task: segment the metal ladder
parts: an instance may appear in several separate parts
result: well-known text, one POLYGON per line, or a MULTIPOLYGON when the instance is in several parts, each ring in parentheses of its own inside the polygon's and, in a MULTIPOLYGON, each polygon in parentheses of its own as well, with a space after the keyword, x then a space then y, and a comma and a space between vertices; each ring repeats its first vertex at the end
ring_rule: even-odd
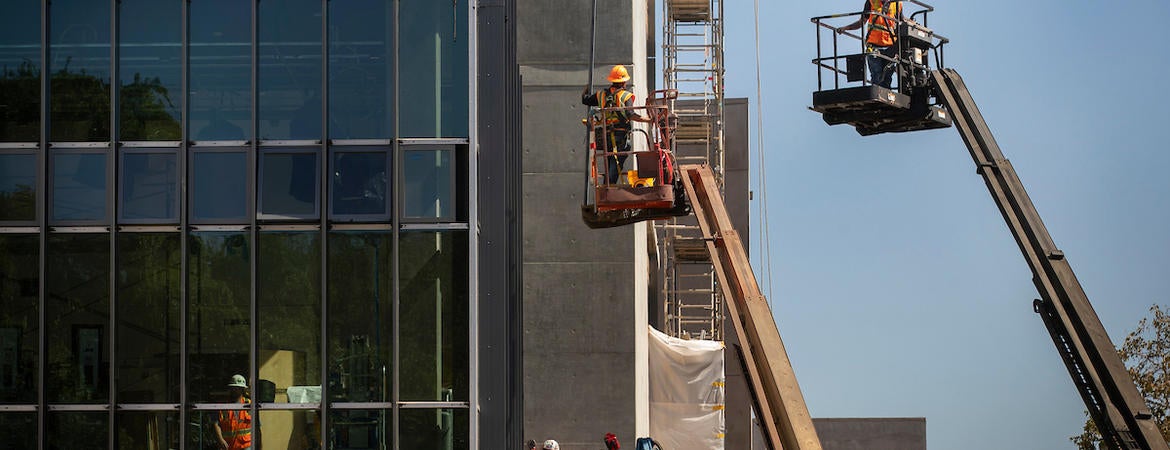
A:
MULTIPOLYGON (((723 86, 723 0, 664 0, 663 5, 664 29, 663 33, 664 88, 677 90, 678 96, 672 106, 677 118, 673 144, 677 164, 705 164, 711 167, 721 191, 724 177, 723 86)), ((660 274, 663 311, 666 321, 666 333, 675 337, 717 340, 723 340, 724 300, 718 288, 714 270, 695 217, 685 217, 655 223, 655 231, 663 261, 660 274)))

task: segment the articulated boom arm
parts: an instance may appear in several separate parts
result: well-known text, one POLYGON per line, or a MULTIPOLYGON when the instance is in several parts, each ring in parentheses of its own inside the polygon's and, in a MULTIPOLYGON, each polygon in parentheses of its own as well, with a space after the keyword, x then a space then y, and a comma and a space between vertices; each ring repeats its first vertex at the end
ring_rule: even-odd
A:
POLYGON ((710 167, 699 165, 685 165, 680 168, 684 187, 698 221, 723 294, 730 301, 726 302, 736 333, 740 337, 741 355, 749 380, 758 415, 771 450, 821 450, 821 445, 769 307, 760 291, 741 240, 732 225, 710 167))
POLYGON ((1167 445, 1147 407, 1063 253, 1056 247, 1012 166, 1004 157, 960 76, 952 68, 931 71, 936 96, 951 112, 953 120, 990 192, 1015 238, 1034 276, 1033 280, 1041 296, 1034 304, 1035 311, 1041 315, 1066 366, 1106 444, 1113 450, 1167 450, 1167 445))

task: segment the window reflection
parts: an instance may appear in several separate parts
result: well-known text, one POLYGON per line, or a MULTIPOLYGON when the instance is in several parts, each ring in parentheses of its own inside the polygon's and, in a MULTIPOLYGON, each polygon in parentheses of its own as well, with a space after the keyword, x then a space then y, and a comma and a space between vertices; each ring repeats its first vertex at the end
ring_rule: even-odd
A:
POLYGON ((35 154, 6 154, 0 153, 0 220, 27 221, 35 220, 36 209, 37 159, 35 154))
POLYGON ((401 330, 399 334, 401 355, 400 394, 402 401, 463 401, 467 399, 468 344, 467 299, 467 236, 465 231, 452 232, 404 232, 400 234, 399 255, 401 330))
POLYGON ((419 449, 455 450, 469 448, 469 417, 466 409, 403 409, 400 414, 400 427, 399 434, 401 441, 401 449, 419 449))
POLYGON ((39 235, 0 235, 0 307, 0 403, 35 403, 37 398, 37 387, 36 376, 38 356, 39 322, 38 308, 39 280, 39 235))
POLYGON ((37 413, 2 413, 0 416, 0 436, 5 436, 4 444, 13 449, 33 449, 37 447, 37 413))
POLYGON ((379 450, 393 448, 392 429, 392 416, 389 410, 333 410, 330 415, 327 449, 379 450))
POLYGON ((108 399, 109 367, 108 353, 109 285, 109 234, 55 234, 48 237, 45 319, 46 349, 46 393, 49 403, 103 403, 108 399))
MULTIPOLYGON (((117 429, 115 449, 149 450, 179 449, 179 414, 175 412, 124 412, 118 412, 116 419, 117 429)), ((199 450, 205 447, 194 447, 199 450)))
POLYGON ((333 154, 332 179, 332 206, 334 216, 388 216, 387 192, 388 188, 387 169, 387 152, 337 152, 333 154))
POLYGON ((329 234, 329 288, 328 303, 329 313, 328 336, 330 391, 332 401, 351 402, 384 402, 390 399, 393 326, 392 292, 392 234, 388 232, 337 232, 329 234))
POLYGON ((246 219, 248 207, 247 197, 248 165, 246 152, 195 152, 192 157, 192 164, 190 196, 192 205, 191 212, 194 219, 205 222, 218 221, 237 221, 246 219))
POLYGON ((259 187, 260 211, 266 218, 317 218, 319 185, 318 157, 316 152, 280 153, 273 151, 267 151, 261 154, 261 183, 259 187))
POLYGON ((35 142, 40 140, 40 92, 41 60, 40 56, 41 12, 41 0, 7 0, 4 5, 4 13, 0 15, 0 142, 35 142))
POLYGON ((448 218, 452 215, 453 203, 451 186, 453 177, 451 163, 451 149, 441 150, 409 150, 404 152, 403 161, 403 216, 410 218, 448 218))
POLYGON ((47 449, 56 450, 93 450, 106 449, 109 432, 108 425, 108 412, 49 412, 46 424, 45 437, 47 449))
POLYGON ((179 383, 180 326, 179 305, 181 280, 180 275, 180 235, 176 233, 119 233, 118 237, 117 308, 117 386, 119 403, 179 403, 179 383))
POLYGON ((180 139, 180 114, 182 98, 180 86, 181 74, 181 2, 153 0, 120 0, 119 43, 121 139, 147 141, 180 139))
POLYGON ((86 0, 54 0, 49 3, 51 58, 48 71, 51 75, 51 96, 50 103, 51 141, 108 141, 110 137, 110 99, 109 95, 110 75, 110 2, 86 0))
POLYGON ((252 1, 234 0, 190 0, 189 16, 190 24, 189 72, 190 136, 199 141, 218 140, 251 140, 251 92, 252 1))
POLYGON ((188 255, 188 309, 187 313, 188 341, 188 382, 189 400, 193 402, 226 402, 227 384, 233 374, 248 374, 249 368, 251 283, 249 273, 250 245, 247 232, 194 232, 189 235, 188 255))
POLYGON ((122 186, 121 193, 121 218, 125 220, 161 220, 178 221, 178 192, 177 155, 173 152, 167 153, 124 153, 121 177, 122 186))
POLYGON ((329 29, 330 135, 331 139, 385 139, 393 137, 392 122, 394 94, 391 84, 393 77, 393 3, 382 0, 337 0, 329 2, 329 29))
POLYGON ((52 172, 52 219, 58 221, 99 221, 106 219, 106 192, 107 186, 106 153, 58 153, 53 155, 52 172))
POLYGON ((263 402, 319 403, 321 394, 320 384, 321 302, 320 234, 316 232, 262 232, 260 236, 258 275, 260 284, 258 293, 259 311, 260 378, 274 386, 275 392, 272 398, 262 394, 259 400, 263 402))
POLYGON ((259 3, 260 18, 259 39, 259 126, 261 139, 321 139, 321 128, 323 103, 320 93, 322 82, 321 36, 322 18, 320 0, 266 0, 259 3))
POLYGON ((399 134, 403 137, 468 137, 468 48, 465 3, 425 0, 402 0, 400 4, 399 57, 399 102, 402 112, 399 117, 399 134))

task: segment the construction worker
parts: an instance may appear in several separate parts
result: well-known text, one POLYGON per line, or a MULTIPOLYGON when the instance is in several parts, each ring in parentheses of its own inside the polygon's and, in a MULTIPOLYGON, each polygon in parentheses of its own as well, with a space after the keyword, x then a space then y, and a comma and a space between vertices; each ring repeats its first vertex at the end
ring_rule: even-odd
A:
MULTIPOLYGON (((648 118, 629 110, 607 111, 595 120, 597 133, 596 142, 599 147, 604 141, 609 147, 607 151, 616 153, 607 158, 607 184, 614 184, 618 182, 621 169, 629 154, 630 148, 629 135, 631 128, 631 121, 650 122, 648 118), (605 136, 603 140, 601 124, 597 121, 604 121, 605 136)), ((631 77, 624 65, 614 65, 606 78, 612 83, 608 88, 591 94, 587 86, 582 95, 582 104, 602 108, 632 107, 634 103, 634 94, 625 89, 631 77)))
MULTIPOLYGON (((252 448, 252 417, 249 410, 229 410, 227 411, 220 411, 218 419, 213 425, 220 449, 227 450, 240 450, 252 448)), ((246 406, 250 404, 248 400, 246 379, 241 375, 237 374, 232 376, 228 386, 231 398, 231 403, 239 403, 246 406)))
POLYGON ((865 43, 871 83, 887 88, 891 87, 894 73, 897 65, 895 61, 898 55, 898 51, 896 43, 896 32, 898 23, 903 20, 901 1, 893 0, 865 0, 862 13, 858 20, 852 24, 841 27, 835 30, 839 33, 860 28, 863 23, 867 24, 865 43))
POLYGON ((545 441, 542 447, 542 450, 560 450, 558 442, 554 440, 550 439, 545 441))
POLYGON ((612 433, 606 433, 604 437, 604 441, 607 450, 620 450, 621 446, 616 436, 612 433))

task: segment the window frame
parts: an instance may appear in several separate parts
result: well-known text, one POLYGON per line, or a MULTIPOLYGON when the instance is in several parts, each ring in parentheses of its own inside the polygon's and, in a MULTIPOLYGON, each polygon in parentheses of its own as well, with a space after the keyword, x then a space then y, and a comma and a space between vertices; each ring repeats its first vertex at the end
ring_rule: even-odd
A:
POLYGON ((399 163, 395 173, 397 179, 395 183, 397 205, 395 210, 401 224, 451 223, 457 221, 458 197, 457 188, 459 184, 458 175, 458 145, 465 144, 465 140, 434 139, 401 139, 396 152, 396 159, 399 163), (406 214, 407 176, 405 172, 405 160, 407 152, 413 151, 443 151, 448 153, 450 164, 447 169, 449 182, 448 191, 450 195, 448 209, 440 216, 410 216, 406 214))
POLYGON ((327 191, 329 210, 328 218, 330 222, 341 223, 383 223, 391 221, 396 207, 393 203, 397 203, 397 198, 395 177, 397 173, 395 168, 393 156, 393 143, 389 140, 381 140, 359 141, 354 140, 351 144, 340 141, 334 142, 329 147, 328 174, 336 174, 335 156, 347 153, 381 153, 386 163, 386 192, 385 201, 390 204, 384 205, 383 212, 378 214, 348 214, 336 212, 334 198, 334 188, 333 179, 329 180, 327 191))
POLYGON ((176 141, 172 142, 158 141, 154 142, 130 142, 122 143, 118 153, 117 182, 118 180, 116 206, 118 224, 139 225, 174 225, 179 224, 183 209, 186 205, 182 196, 182 183, 180 143, 176 141), (127 155, 142 155, 145 154, 169 154, 175 158, 175 164, 173 193, 175 200, 175 209, 171 212, 174 216, 163 219, 129 219, 125 217, 124 196, 126 181, 125 159, 127 155))
POLYGON ((72 143, 51 143, 49 152, 46 156, 47 172, 48 173, 45 185, 47 186, 45 216, 49 225, 56 226, 109 226, 113 215, 111 202, 114 195, 111 185, 114 178, 113 169, 114 160, 111 156, 110 146, 104 142, 72 143), (104 167, 105 182, 104 187, 104 209, 103 216, 99 219, 59 219, 55 218, 56 184, 56 157, 60 155, 85 155, 88 154, 105 156, 104 167))
POLYGON ((273 141, 278 143, 262 143, 258 151, 256 162, 255 179, 250 197, 255 201, 255 215, 258 222, 319 222, 321 217, 322 203, 322 195, 320 187, 321 177, 321 147, 319 141, 273 141), (263 186, 265 178, 265 157, 269 155, 289 155, 291 154, 312 154, 315 158, 315 164, 313 172, 313 184, 314 200, 313 213, 297 215, 264 213, 263 186))
POLYGON ((31 227, 39 225, 39 219, 45 202, 41 201, 44 197, 44 192, 39 192, 40 185, 39 181, 43 172, 40 168, 39 156, 40 150, 37 144, 19 143, 20 144, 8 143, 2 143, 0 146, 0 156, 18 156, 23 155, 32 156, 34 160, 34 171, 33 175, 34 181, 34 215, 32 220, 4 220, 0 219, 0 226, 7 227, 31 227))
POLYGON ((190 225, 211 225, 215 224, 236 225, 247 225, 251 223, 251 216, 254 211, 254 193, 253 188, 256 176, 252 166, 252 158, 247 157, 252 150, 247 141, 205 141, 203 142, 193 142, 186 152, 186 174, 187 188, 184 196, 185 210, 190 225), (197 202, 195 197, 196 193, 194 187, 196 178, 196 155, 205 153, 238 153, 244 155, 245 161, 245 190, 240 194, 245 196, 245 211, 242 217, 229 219, 207 218, 197 215, 195 207, 197 202))

